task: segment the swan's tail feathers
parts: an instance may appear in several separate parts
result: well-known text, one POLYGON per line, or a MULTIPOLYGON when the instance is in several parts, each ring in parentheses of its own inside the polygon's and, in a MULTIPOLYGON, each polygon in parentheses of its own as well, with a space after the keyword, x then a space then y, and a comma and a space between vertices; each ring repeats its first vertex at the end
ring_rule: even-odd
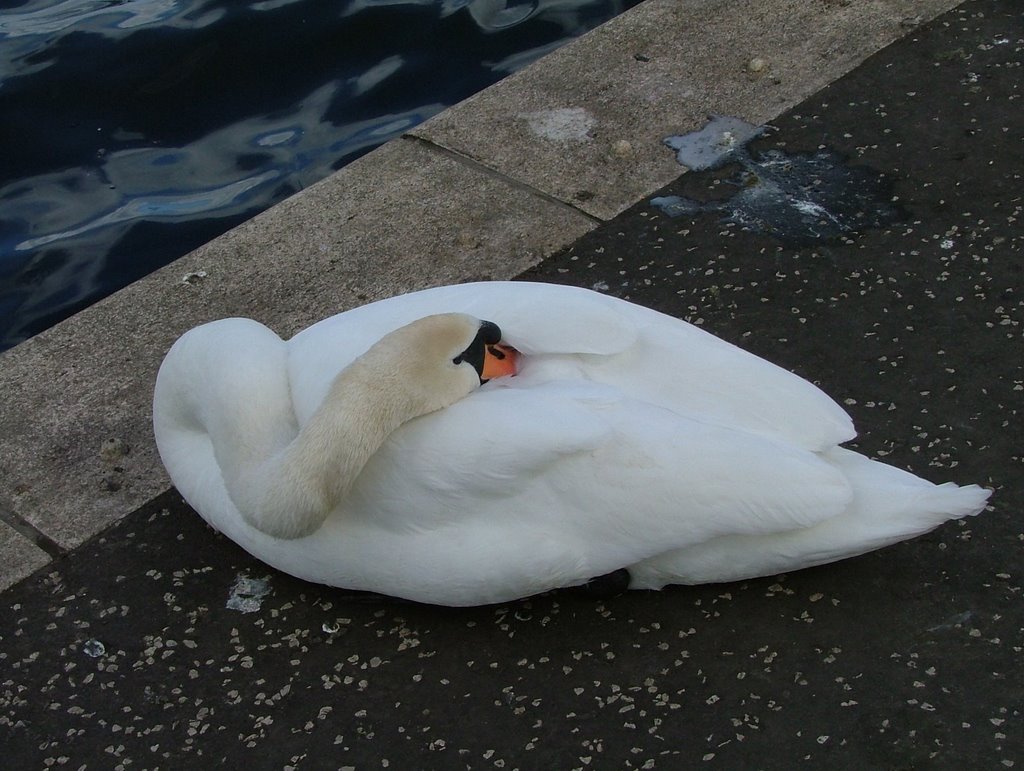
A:
POLYGON ((824 455, 846 474, 854 491, 853 501, 843 514, 810 527, 766 535, 729 535, 653 557, 629 568, 632 577, 631 588, 660 588, 668 584, 692 584, 726 582, 776 574, 824 564, 859 555, 925 534, 947 521, 975 515, 984 510, 991 491, 976 485, 959 486, 953 483, 935 485, 906 472, 841 448, 835 448, 824 455))
POLYGON ((974 484, 961 487, 953 483, 950 482, 935 486, 930 495, 921 495, 920 508, 927 513, 924 518, 930 525, 929 529, 949 520, 954 520, 976 515, 985 509, 992 491, 974 484))
POLYGON ((977 485, 959 486, 950 482, 936 485, 904 471, 843 448, 834 448, 824 455, 844 473, 851 483, 855 494, 853 503, 844 517, 894 534, 905 533, 901 540, 925 533, 946 521, 976 515, 984 509, 991 492, 977 485))

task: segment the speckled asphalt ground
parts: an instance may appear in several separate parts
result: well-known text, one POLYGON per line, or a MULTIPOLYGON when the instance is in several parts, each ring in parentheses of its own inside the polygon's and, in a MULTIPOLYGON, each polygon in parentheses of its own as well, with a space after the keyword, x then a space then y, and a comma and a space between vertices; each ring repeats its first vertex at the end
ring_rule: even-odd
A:
MULTIPOLYGON (((685 176, 662 193, 726 202, 694 218, 669 218, 646 200, 526 276, 591 286, 683 317, 813 380, 848 407, 861 430, 860 449, 937 481, 979 482, 996 488, 990 511, 915 541, 832 566, 737 584, 629 594, 602 601, 566 591, 495 608, 438 609, 309 585, 269 570, 205 527, 172 491, 2 596, 0 624, 0 736, 4 768, 170 768, 250 765, 254 768, 793 768, 1024 768, 1021 438, 1022 374, 1021 297, 1024 148, 1024 16, 1019 2, 972 2, 914 33, 783 118, 750 148, 751 159, 779 149, 792 159, 824 147, 862 171, 857 193, 894 206, 895 221, 821 240, 797 228, 779 201, 760 213, 759 233, 728 220, 737 167, 685 176)), ((824 181, 804 194, 826 195, 824 181)))

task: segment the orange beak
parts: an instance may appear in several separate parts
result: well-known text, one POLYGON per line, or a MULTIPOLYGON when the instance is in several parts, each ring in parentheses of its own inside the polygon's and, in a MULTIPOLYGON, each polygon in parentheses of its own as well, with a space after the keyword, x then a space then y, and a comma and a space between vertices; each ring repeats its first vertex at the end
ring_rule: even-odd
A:
POLYGON ((519 359, 521 354, 514 348, 506 344, 498 343, 485 346, 484 361, 481 377, 484 381, 507 376, 514 376, 519 371, 519 359))

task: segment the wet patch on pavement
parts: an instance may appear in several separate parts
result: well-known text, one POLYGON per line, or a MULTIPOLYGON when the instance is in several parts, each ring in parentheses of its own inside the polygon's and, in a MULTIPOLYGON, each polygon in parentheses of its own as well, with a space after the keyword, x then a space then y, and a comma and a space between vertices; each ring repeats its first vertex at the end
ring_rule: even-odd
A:
MULTIPOLYGON (((656 196, 649 201, 651 205, 670 217, 686 220, 701 214, 717 214, 721 223, 734 224, 751 232, 768 234, 788 245, 799 245, 855 233, 893 223, 900 219, 901 213, 892 203, 892 192, 884 176, 863 167, 849 165, 842 156, 826 148, 804 153, 788 153, 780 149, 765 149, 753 155, 744 142, 737 142, 730 131, 724 131, 729 137, 730 150, 719 155, 711 151, 703 153, 714 158, 710 165, 697 167, 708 173, 687 175, 685 186, 690 189, 705 185, 705 194, 699 198, 676 195, 656 196), (726 198, 719 197, 724 187, 726 198)), ((708 141, 717 148, 723 143, 703 136, 697 144, 686 136, 665 140, 674 148, 687 139, 685 150, 701 152, 708 141)), ((750 140, 764 132, 752 130, 762 128, 747 125, 750 140)))

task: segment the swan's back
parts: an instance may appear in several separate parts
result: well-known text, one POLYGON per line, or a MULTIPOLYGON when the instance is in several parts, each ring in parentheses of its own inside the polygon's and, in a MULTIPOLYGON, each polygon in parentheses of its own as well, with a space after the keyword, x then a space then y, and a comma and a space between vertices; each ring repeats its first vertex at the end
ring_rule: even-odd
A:
POLYGON ((575 287, 523 282, 490 282, 440 287, 373 303, 319 322, 290 340, 290 370, 298 416, 304 420, 316 409, 336 373, 387 332, 423 316, 443 312, 461 312, 497 322, 508 341, 528 356, 521 379, 533 384, 566 377, 611 385, 636 399, 711 421, 788 441, 816 451, 851 439, 856 435, 847 413, 816 387, 801 378, 685 322, 634 304, 575 287))

